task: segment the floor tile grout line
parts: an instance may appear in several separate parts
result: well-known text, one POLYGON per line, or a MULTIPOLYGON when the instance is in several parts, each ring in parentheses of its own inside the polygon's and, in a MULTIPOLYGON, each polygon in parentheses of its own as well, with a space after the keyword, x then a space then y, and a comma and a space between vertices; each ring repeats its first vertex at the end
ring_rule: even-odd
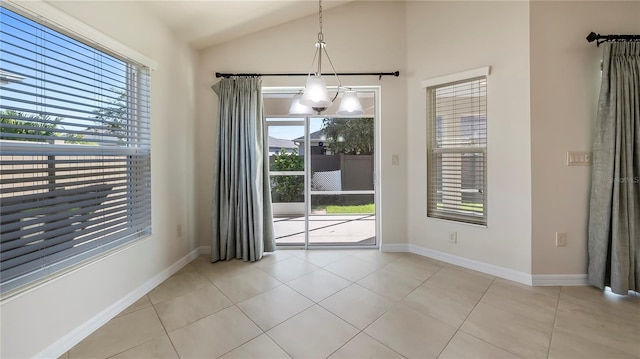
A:
MULTIPOLYGON (((495 292, 489 292, 494 288, 502 287, 507 282, 511 283, 511 281, 504 281, 494 276, 489 285, 485 288, 480 297, 475 303, 469 312, 465 316, 463 321, 458 326, 443 348, 437 356, 441 356, 444 351, 452 343, 453 339, 461 332, 486 344, 504 351, 516 355, 509 350, 504 349, 500 346, 492 343, 468 333, 461 328, 469 321, 470 316, 478 309, 480 303, 482 302, 486 305, 489 302, 483 302, 483 300, 495 292)), ((340 293, 354 284, 380 296, 379 293, 363 286, 357 281, 353 281, 347 278, 343 279, 349 284, 345 287, 340 289, 328 296, 317 301, 307 297, 292 288, 289 284, 292 281, 284 282, 274 277, 279 283, 276 287, 268 289, 268 290, 254 295, 249 298, 243 300, 248 300, 271 290, 278 288, 283 284, 297 293, 310 300, 312 304, 308 307, 284 320, 275 326, 274 329, 277 326, 287 322, 297 315, 311 308, 315 305, 325 310, 353 327, 355 327, 339 315, 326 308, 320 303, 328 298, 339 293, 340 293)), ((568 288, 561 285, 555 295, 551 294, 556 291, 532 291, 528 293, 546 294, 548 296, 555 297, 555 310, 553 320, 554 321, 546 320, 547 324, 551 322, 551 330, 548 337, 547 356, 549 358, 552 343, 556 335, 556 326, 559 322, 558 320, 559 306, 562 302, 583 305, 582 302, 574 300, 573 298, 580 298, 572 294, 566 298, 570 299, 568 300, 562 296, 566 293, 571 293, 568 288)), ((397 300, 382 296, 391 301, 393 305, 387 309, 375 319, 361 330, 356 327, 359 332, 348 340, 338 349, 331 354, 342 348, 356 337, 361 334, 372 337, 365 332, 369 327, 383 316, 396 307, 419 288, 427 283, 445 268, 452 268, 452 266, 446 264, 439 268, 427 278, 420 282, 420 284, 414 288, 406 295, 397 300)), ((183 296, 202 290, 209 286, 205 286, 200 288, 187 287, 189 291, 175 297, 155 303, 151 302, 148 296, 149 293, 146 294, 149 304, 141 308, 131 311, 125 315, 136 313, 151 306, 162 326, 164 334, 168 337, 176 355, 179 355, 173 342, 170 337, 165 324, 160 317, 157 306, 160 306, 167 301, 174 300, 183 296)), ((242 302, 235 303, 221 290, 219 289, 207 275, 208 274, 206 263, 202 263, 194 264, 191 262, 185 266, 192 266, 188 271, 193 271, 198 274, 205 277, 210 284, 219 291, 222 296, 228 300, 230 304, 228 306, 217 311, 209 314, 197 320, 198 321, 217 313, 225 309, 235 306, 244 316, 248 317, 248 315, 241 310, 238 304, 242 302)), ((263 334, 267 334, 267 337, 285 352, 289 355, 280 345, 268 335, 266 331, 261 328, 249 317, 250 321, 254 323, 255 326, 259 328, 261 333, 239 345, 231 351, 236 349, 263 334)), ((388 265, 396 261, 406 257, 400 256, 380 267, 363 278, 378 272, 383 269, 388 265)), ((161 337, 160 335, 126 349, 121 352, 125 352, 149 342, 161 337)), ((323 269, 329 273, 337 277, 344 278, 338 274, 332 272, 326 269, 326 267, 332 265, 335 261, 317 269, 323 269)), ((394 350, 389 347, 375 338, 373 339, 389 349, 394 350)), ((314 264, 302 258, 298 258, 309 263, 314 264)), ((257 268, 264 272, 261 268, 254 266, 251 268, 257 268)), ((114 318, 124 316, 120 314, 114 318)), ((393 272, 397 274, 402 274, 399 272, 393 272)), ((270 274, 265 272, 267 275, 271 276, 270 274)), ((631 299, 637 299, 635 296, 631 299)), ((121 353, 116 353, 114 355, 118 355, 121 353)), ((184 270, 184 267, 179 270, 184 270)), ((429 315, 423 314, 429 317, 429 315)))
MULTIPOLYGON (((360 331, 350 338, 343 344, 338 348, 325 357, 327 359, 329 358, 345 346, 349 343, 359 335, 364 332, 361 329, 360 331)), ((332 314, 336 315, 333 313, 332 313, 332 314)), ((357 328, 356 328, 356 329, 360 330, 357 328)))
MULTIPOLYGON (((213 281, 212 281, 197 268, 194 269, 199 272, 203 276, 232 304, 217 311, 209 314, 187 325, 191 325, 208 317, 231 307, 235 307, 262 332, 256 336, 251 338, 219 356, 218 357, 223 356, 256 338, 263 334, 267 333, 250 317, 240 308, 237 304, 252 298, 283 285, 285 284, 276 278, 275 278, 280 284, 277 286, 268 290, 245 299, 237 303, 227 296, 221 289, 217 287, 213 281)), ((162 322, 159 317, 156 310, 156 314, 163 325, 165 332, 178 356, 180 356, 162 322)), ((264 274, 274 277, 266 273, 264 274)), ((215 264, 212 261, 211 264, 215 264)), ((259 270, 261 268, 256 268, 259 270)), ((184 326, 180 328, 184 328, 184 326)), ((155 312, 155 306, 154 309, 155 312)))
MULTIPOLYGON (((444 351, 449 345, 458 332, 462 332, 468 335, 471 335, 461 330, 464 324, 471 314, 476 308, 477 306, 484 297, 491 287, 495 281, 495 277, 491 281, 491 282, 483 292, 479 299, 476 302, 471 310, 467 314, 464 319, 459 325, 454 333, 451 337, 443 347, 436 357, 437 358, 441 356, 444 351)), ((499 348, 502 349, 502 348, 487 342, 479 338, 476 338, 483 341, 488 344, 490 344, 499 348)))
POLYGON ((499 349, 504 350, 512 354, 514 354, 494 344, 490 343, 483 339, 479 338, 464 331, 462 327, 469 317, 470 316, 487 293, 495 281, 495 277, 491 281, 487 287, 482 293, 482 295, 478 299, 469 312, 458 326, 452 336, 442 348, 436 357, 437 359, 442 355, 449 345, 455 336, 460 332, 473 337, 499 349))
POLYGON ((284 260, 276 262, 277 263, 286 261, 295 258, 305 262, 314 266, 315 268, 308 272, 306 272, 301 275, 291 279, 285 281, 276 277, 272 274, 268 272, 264 269, 260 267, 257 267, 257 269, 274 278, 284 284, 286 283, 297 279, 308 274, 323 268, 316 265, 301 258, 296 257, 292 256, 294 258, 288 258, 284 260))
POLYGON ((563 288, 563 286, 560 286, 560 290, 558 293, 555 310, 553 324, 552 322, 551 332, 549 337, 549 341, 547 349, 547 356, 545 357, 549 358, 551 347, 553 340, 553 336, 555 331, 556 323, 558 315, 559 306, 562 294, 563 288))
MULTIPOLYGON (((322 302, 354 285, 355 285, 376 295, 388 301, 393 302, 393 301, 367 288, 362 286, 355 282, 353 282, 348 286, 329 296, 325 298, 321 301, 316 304, 338 317, 344 321, 350 324, 355 327, 355 325, 350 323, 339 315, 320 303, 322 302)), ((393 303, 391 306, 378 316, 366 326, 361 331, 365 330, 372 324, 385 314, 394 307, 398 303, 393 303)))
MULTIPOLYGON (((408 296, 414 291, 425 283, 429 279, 434 275, 444 268, 442 265, 439 269, 426 279, 422 281, 419 285, 406 295, 398 300, 394 300, 361 285, 357 281, 352 283, 352 285, 356 285, 360 287, 384 298, 392 302, 391 306, 378 316, 370 323, 362 329, 356 328, 361 331, 335 351, 328 356, 330 356, 334 354, 361 333, 375 340, 389 349, 398 354, 402 357, 405 357, 386 345, 375 338, 369 335, 364 331, 368 328, 381 318, 383 316, 395 308, 408 296)), ((353 326, 353 325, 341 317, 337 314, 332 312, 330 309, 326 308, 319 303, 317 304, 334 315, 353 326)), ((377 269, 377 270, 362 278, 361 279, 365 278, 386 267, 386 265, 377 269)), ((350 285, 337 292, 332 295, 334 295, 347 288, 351 286, 350 285)), ((431 318, 431 316, 427 316, 431 318)))
POLYGON ((447 341, 440 351, 439 352, 435 357, 436 359, 439 358, 449 345, 455 336, 461 331, 460 328, 456 328, 452 335, 447 341))
MULTIPOLYGON (((293 355, 287 351, 286 350, 285 348, 280 345, 280 343, 279 343, 266 332, 264 334, 275 344, 285 353, 291 358, 293 358, 293 355)), ((283 323, 278 324, 279 325, 283 323)))
MULTIPOLYGON (((279 284, 262 292, 252 295, 237 302, 237 303, 233 300, 220 288, 212 281, 208 278, 207 278, 211 284, 225 296, 229 301, 235 305, 236 304, 255 297, 266 292, 285 284, 285 282, 262 270, 258 267, 254 268, 256 269, 267 275, 278 282, 279 282, 279 284)), ((240 273, 238 276, 242 275, 244 273, 240 273)), ((214 264, 213 261, 212 264, 214 264)))
MULTIPOLYGON (((145 309, 153 305, 149 299, 149 306, 142 307, 127 313, 123 313, 128 307, 126 308, 115 316, 116 317, 111 318, 111 320, 125 316, 130 314, 135 313, 143 309, 145 309)), ((147 296, 148 293, 143 296, 147 296)), ((143 297, 139 298, 142 299, 142 298, 143 297)))
POLYGON ((226 352, 218 356, 217 358, 219 358, 235 350, 253 340, 266 333, 256 322, 244 312, 243 312, 241 308, 236 305, 238 304, 233 304, 234 308, 235 307, 248 319, 261 331, 261 333, 249 339, 226 352))
MULTIPOLYGON (((443 266, 433 273, 428 277, 426 279, 422 280, 422 282, 408 293, 397 301, 399 303, 401 302, 414 292, 423 285, 430 279, 444 268, 444 266, 443 266)), ((415 279, 420 280, 419 278, 415 278, 414 276, 415 279)))
MULTIPOLYGON (((280 322, 268 329, 264 329, 250 317, 248 313, 244 312, 240 306, 237 305, 240 303, 234 305, 247 317, 259 328, 265 333, 270 330, 283 323, 292 318, 305 311, 317 303, 316 303, 311 300, 312 304, 310 306, 306 307, 280 322)), ((282 286, 287 286, 284 284, 282 284, 282 286)), ((274 289, 280 287, 279 285, 278 287, 272 289, 274 289)), ((264 292, 260 294, 263 294, 267 292, 264 292)))
MULTIPOLYGON (((148 292, 144 294, 149 301, 150 305, 133 311, 129 313, 123 314, 126 315, 132 314, 144 309, 151 307, 159 322, 163 328, 164 334, 150 339, 141 343, 135 345, 124 350, 109 357, 108 358, 115 356, 149 342, 165 335, 166 335, 169 340, 176 355, 179 357, 178 351, 170 337, 165 325, 158 313, 156 308, 156 304, 162 303, 182 297, 203 288, 197 288, 190 291, 181 295, 166 299, 166 300, 155 303, 149 298, 149 293, 163 283, 164 281, 159 284, 148 292)), ((193 260, 188 263, 177 271, 167 279, 171 278, 184 268, 190 265, 193 260)), ((202 318, 199 318, 197 321, 205 318, 214 313, 212 313, 202 318)), ((114 319, 124 315, 119 314, 114 318, 114 319)), ((199 272, 194 266, 193 271, 199 272)), ((208 280, 202 273, 197 273, 204 277, 208 280)))
POLYGON ((352 327, 358 331, 357 333, 347 340, 344 344, 334 351, 327 356, 326 358, 328 358, 345 345, 352 340, 363 331, 363 330, 350 323, 336 314, 325 308, 319 304, 314 304, 326 311, 330 314, 334 316, 346 324, 352 327))
POLYGON ((180 356, 180 355, 168 332, 164 323, 160 317, 154 304, 152 302, 151 305, 158 320, 160 322, 165 333, 165 334, 169 340, 174 351, 179 358, 180 356))
POLYGON ((310 300, 316 304, 317 304, 324 300, 341 291, 353 284, 353 282, 350 283, 350 284, 343 288, 342 288, 335 292, 317 301, 315 299, 311 298, 300 292, 294 288, 290 286, 286 283, 284 284, 286 285, 297 293, 310 300))
MULTIPOLYGON (((214 287, 226 298, 233 304, 217 311, 200 318, 193 322, 188 324, 189 325, 204 319, 219 312, 232 306, 234 306, 265 334, 267 333, 245 313, 237 304, 250 299, 274 289, 284 285, 291 289, 295 291, 292 287, 288 286, 287 283, 280 280, 269 273, 266 272, 259 267, 255 267, 259 270, 278 281, 280 284, 275 287, 263 292, 254 295, 250 297, 246 298, 241 301, 237 303, 232 300, 199 268, 192 265, 194 271, 203 277, 214 287)), ((319 269, 322 269, 330 273, 346 280, 350 282, 350 284, 334 293, 316 302, 314 299, 308 298, 301 293, 298 293, 306 298, 310 300, 313 304, 303 310, 288 318, 284 321, 273 327, 274 328, 301 313, 307 310, 315 305, 317 305, 359 331, 359 333, 365 331, 356 327, 328 309, 318 303, 344 290, 354 284, 379 295, 381 295, 367 288, 357 284, 357 281, 354 281, 348 278, 343 277, 338 274, 326 269, 325 267, 334 263, 341 259, 339 259, 332 261, 322 267, 310 262, 302 258, 298 258, 317 267, 312 272, 319 269)), ((178 353, 174 345, 164 324, 160 318, 157 312, 155 304, 158 304, 184 296, 203 288, 196 288, 181 295, 171 298, 165 300, 154 304, 151 300, 149 300, 152 308, 157 317, 161 324, 165 333, 169 339, 175 352, 178 353)), ((388 309, 372 322, 373 323, 383 315, 393 308, 411 293, 413 290, 404 297, 400 299, 396 302, 388 309)), ((400 258, 397 258, 381 267, 377 268, 375 271, 364 276, 362 279, 382 269, 392 262, 393 262, 400 258)), ((419 284, 414 290, 419 287, 423 284, 430 278, 445 267, 443 266, 426 279, 419 284)), ((191 264, 191 261, 184 266, 181 270, 191 264)), ((312 273, 310 272, 302 275, 301 277, 307 274, 312 273)), ((138 345, 127 349, 128 350, 133 348, 138 345)), ((245 344, 246 342, 238 346, 238 347, 245 344)), ((241 275, 244 273, 240 273, 237 275, 241 275)), ((255 339, 255 337, 247 341, 255 339)), ((215 264, 212 261, 211 264, 215 264)), ((292 279, 290 282, 296 279, 292 279)), ((236 348, 229 351, 235 350, 236 348)), ((387 298, 388 300, 392 299, 387 298)))
MULTIPOLYGON (((499 349, 509 353, 517 357, 521 356, 517 354, 496 344, 490 342, 482 338, 476 336, 463 330, 462 327, 469 317, 480 303, 490 289, 496 281, 498 277, 494 277, 494 278, 481 297, 474 306, 474 308, 470 311, 466 317, 460 325, 456 333, 459 331, 465 334, 470 336, 499 349)), ((446 349, 446 347, 442 350, 446 349)))
MULTIPOLYGON (((406 357, 394 349, 383 343, 376 338, 370 335, 365 332, 366 328, 362 330, 361 333, 374 340, 390 350, 404 358, 408 358, 406 357)), ((368 325, 367 328, 369 327, 368 325)))
MULTIPOLYGON (((360 329, 356 327, 342 318, 322 306, 318 303, 313 302, 315 303, 296 314, 290 317, 284 321, 274 326, 264 333, 275 343, 285 351, 289 356, 293 358, 291 354, 282 348, 276 340, 270 336, 267 332, 270 331, 292 319, 296 316, 300 314, 309 310, 315 306, 317 306, 342 321, 346 324, 354 328, 359 331, 359 332, 349 339, 345 344, 347 343, 360 333, 360 329)), ((335 353, 335 351, 330 354, 327 358, 335 353)))
MULTIPOLYGON (((225 294, 210 278, 203 273, 197 268, 196 267, 196 271, 197 271, 215 288, 227 299, 232 303, 235 304, 234 301, 225 294)), ((213 264, 213 262, 209 263, 212 264, 213 264)))
POLYGON ((491 282, 483 292, 479 299, 476 302, 471 310, 467 314, 462 322, 459 326, 458 329, 462 329, 461 328, 468 319, 473 312, 477 307, 478 305, 482 300, 495 282, 495 276, 491 281, 491 282))
MULTIPOLYGON (((140 343, 128 348, 121 351, 112 355, 107 356, 105 359, 113 358, 114 357, 130 350, 150 342, 159 338, 166 335, 168 336, 165 331, 165 334, 159 335, 150 339, 140 343)), ((174 351, 176 351, 176 354, 177 356, 177 352, 174 347, 174 351)))
MULTIPOLYGON (((125 352, 132 349, 156 339, 165 335, 170 339, 167 331, 154 306, 150 300, 150 305, 133 311, 125 314, 119 314, 115 317, 110 320, 109 322, 114 319, 123 317, 140 311, 148 308, 152 309, 163 329, 164 334, 151 338, 140 343, 136 344, 121 351, 108 356, 107 359, 116 356, 125 352)), ((174 348, 172 342, 172 346, 177 355, 177 351, 175 347, 174 348)), ((68 355, 72 348, 66 352, 68 355)), ((144 295, 144 296, 148 296, 148 293, 144 295)))
MULTIPOLYGON (((266 291, 255 295, 249 298, 247 298, 237 303, 232 300, 219 288, 205 276, 206 279, 210 282, 212 286, 216 288, 231 304, 216 311, 208 314, 198 319, 179 328, 174 329, 174 331, 185 327, 193 324, 227 309, 235 306, 243 314, 248 317, 237 305, 237 304, 261 294, 265 293, 266 291)), ((200 288, 176 297, 172 298, 173 299, 181 297, 186 295, 192 292, 202 289, 200 288)), ((169 334, 165 327, 160 318, 159 318, 168 337, 170 338, 169 334)), ((272 290, 284 284, 282 283, 275 287, 268 290, 267 291, 272 290)), ((156 310, 152 303, 151 303, 156 314, 159 317, 159 315, 156 310)), ((255 322, 253 323, 261 330, 263 329, 258 326, 255 322)), ((156 304, 162 303, 167 301, 163 301, 156 304)), ((201 273, 203 276, 205 275, 201 273)), ((249 318, 252 322, 251 318, 249 318)))

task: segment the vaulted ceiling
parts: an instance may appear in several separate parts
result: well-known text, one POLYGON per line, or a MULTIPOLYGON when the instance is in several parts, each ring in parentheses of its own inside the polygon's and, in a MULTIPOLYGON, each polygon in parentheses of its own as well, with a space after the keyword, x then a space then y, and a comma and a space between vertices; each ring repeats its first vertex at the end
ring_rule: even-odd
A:
MULTIPOLYGON (((318 12, 318 1, 314 0, 172 0, 170 1, 141 1, 137 3, 147 11, 154 14, 170 27, 180 38, 196 48, 201 49, 301 18, 318 12)), ((327 9, 350 2, 355 0, 323 0, 323 8, 327 9)))

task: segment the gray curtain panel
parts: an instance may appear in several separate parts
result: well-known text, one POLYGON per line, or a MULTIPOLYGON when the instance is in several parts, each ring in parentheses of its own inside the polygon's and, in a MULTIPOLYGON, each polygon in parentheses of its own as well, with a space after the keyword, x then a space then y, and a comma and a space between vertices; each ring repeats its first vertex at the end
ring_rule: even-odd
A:
POLYGON ((640 200, 640 42, 615 42, 604 44, 602 81, 594 136, 592 178, 590 204, 588 239, 588 279, 589 283, 600 288, 610 286, 613 292, 619 294, 628 294, 629 290, 639 291, 640 287, 640 200))
POLYGON ((227 260, 234 258, 252 261, 260 260, 265 252, 275 251, 270 188, 268 170, 268 160, 263 150, 264 134, 261 86, 261 78, 227 78, 212 86, 219 98, 219 104, 217 124, 218 132, 214 162, 212 217, 212 261, 227 260))

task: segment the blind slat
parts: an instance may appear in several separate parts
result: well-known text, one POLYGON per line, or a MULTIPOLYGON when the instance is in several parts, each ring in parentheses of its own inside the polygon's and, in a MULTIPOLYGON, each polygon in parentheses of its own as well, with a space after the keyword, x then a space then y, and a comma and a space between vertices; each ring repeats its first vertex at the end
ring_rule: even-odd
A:
POLYGON ((149 233, 151 228, 150 113, 149 71, 144 67, 91 47, 1 6, 0 73, 4 76, 0 98, 0 231, 0 289, 3 294, 30 282, 44 278, 57 271, 149 233))
POLYGON ((486 159, 487 133, 486 78, 482 77, 427 87, 429 125, 428 148, 428 193, 427 216, 477 224, 486 224, 486 159))
MULTIPOLYGON (((51 184, 42 184, 40 185, 33 185, 27 186, 6 188, 2 188, 0 192, 6 200, 7 200, 15 195, 15 193, 48 190, 52 187, 51 184)), ((94 179, 78 181, 70 181, 64 182, 64 187, 73 187, 89 185, 96 184, 101 184, 105 183, 105 178, 95 178, 94 179)), ((140 178, 143 182, 147 183, 150 181, 150 177, 147 173, 140 178)), ((117 183, 122 183, 122 179, 114 178, 116 179, 109 179, 109 182, 117 183)))
POLYGON ((32 249, 37 248, 41 249, 66 240, 61 236, 89 227, 96 228, 97 224, 104 225, 118 223, 130 223, 130 217, 136 217, 135 213, 131 213, 132 208, 125 202, 119 202, 119 206, 112 206, 109 210, 70 217, 63 221, 45 222, 42 226, 38 226, 29 232, 23 232, 24 236, 16 240, 3 240, 0 246, 4 260, 16 256, 11 253, 28 252, 32 249))

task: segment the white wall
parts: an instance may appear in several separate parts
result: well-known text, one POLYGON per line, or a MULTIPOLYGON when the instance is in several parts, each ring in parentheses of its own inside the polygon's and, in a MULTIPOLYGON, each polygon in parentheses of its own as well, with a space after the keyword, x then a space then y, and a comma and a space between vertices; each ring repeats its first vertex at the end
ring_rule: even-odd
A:
POLYGON ((537 1, 531 3, 531 131, 533 204, 532 211, 532 250, 534 274, 586 274, 587 260, 587 230, 591 167, 566 167, 566 151, 591 151, 592 141, 592 131, 595 119, 600 83, 600 61, 603 51, 593 43, 589 43, 584 39, 591 31, 603 34, 640 34, 640 1, 577 1, 559 2, 537 1), (568 232, 567 246, 560 248, 555 247, 555 232, 568 232))
POLYGON ((407 142, 410 149, 408 163, 408 236, 409 244, 525 273, 531 273, 531 187, 529 89, 529 4, 525 2, 474 2, 406 2, 408 125, 407 142), (426 213, 426 95, 420 81, 483 66, 491 66, 492 70, 487 83, 488 109, 488 204, 488 227, 483 227, 427 218, 426 213), (448 244, 449 232, 458 231, 458 244, 448 244))
MULTIPOLYGON (((380 82, 377 77, 340 77, 344 85, 380 85, 382 95, 381 112, 382 200, 382 236, 385 243, 404 242, 406 237, 406 103, 405 72, 404 5, 400 2, 354 2, 324 12, 324 32, 328 51, 338 72, 377 71, 400 71, 401 78, 384 77, 380 82), (400 166, 391 166, 391 154, 400 154, 400 166)), ((317 19, 314 15, 201 51, 199 61, 197 92, 198 100, 196 147, 198 203, 198 236, 203 246, 210 246, 211 232, 210 210, 211 206, 212 168, 216 136, 215 119, 217 108, 217 97, 210 87, 218 81, 214 76, 215 72, 307 72, 311 63, 318 30, 317 19)), ((263 86, 304 86, 305 77, 263 77, 263 86)))
POLYGON ((195 236, 193 213, 194 193, 193 189, 194 153, 193 143, 195 114, 195 79, 196 55, 189 47, 174 38, 167 28, 139 9, 136 4, 121 2, 56 2, 52 4, 58 8, 158 62, 158 68, 152 75, 152 110, 152 213, 153 235, 107 257, 1 303, 2 329, 0 357, 5 358, 23 358, 32 357, 54 344, 61 338, 84 324, 96 315, 123 298, 199 246, 195 236), (183 235, 179 239, 175 227, 182 224, 183 235))
MULTIPOLYGON (((588 169, 563 167, 566 150, 589 150, 597 89, 600 50, 583 39, 590 30, 603 33, 640 33, 640 3, 636 2, 477 2, 353 2, 325 12, 325 34, 330 54, 339 71, 401 71, 401 78, 344 77, 344 84, 382 86, 382 227, 385 244, 406 243, 526 273, 583 273, 586 259, 585 234, 588 188, 588 169), (488 178, 488 228, 464 225, 426 218, 426 134, 425 93, 420 84, 421 80, 488 65, 493 67, 488 82, 489 141, 488 178), (553 245, 553 234, 557 229, 569 232, 569 246, 558 250, 553 245), (458 245, 448 244, 449 232, 458 231, 458 245), (391 154, 400 154, 401 166, 391 166, 391 154)), ((217 99, 209 87, 216 82, 214 72, 307 72, 317 31, 316 18, 312 16, 201 51, 199 56, 178 40, 166 28, 131 2, 55 2, 57 7, 159 62, 158 69, 152 75, 152 116, 153 236, 106 258, 1 303, 2 331, 0 355, 4 358, 32 357, 128 294, 198 246, 209 245, 212 162, 214 152, 217 99), (183 224, 183 238, 176 237, 176 225, 183 224)), ((302 79, 265 77, 264 86, 303 86, 302 79)))

